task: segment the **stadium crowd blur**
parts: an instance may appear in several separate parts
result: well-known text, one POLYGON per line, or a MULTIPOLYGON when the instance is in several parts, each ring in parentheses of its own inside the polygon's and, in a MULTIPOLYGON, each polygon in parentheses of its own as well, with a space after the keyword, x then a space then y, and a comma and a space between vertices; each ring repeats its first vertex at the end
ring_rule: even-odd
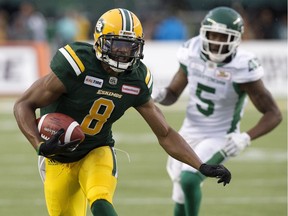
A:
POLYGON ((157 0, 135 1, 130 0, 112 1, 97 1, 97 5, 92 0, 80 1, 58 1, 54 0, 44 1, 34 1, 0 0, 0 41, 21 40, 46 41, 58 47, 75 40, 93 40, 94 25, 96 21, 103 12, 109 9, 117 7, 121 7, 129 9, 135 12, 142 22, 143 27, 146 40, 185 40, 197 34, 199 29, 200 23, 207 11, 216 6, 229 6, 237 10, 243 17, 245 24, 245 29, 244 40, 249 40, 258 39, 263 40, 280 39, 287 40, 287 0, 281 0, 274 1, 266 0, 256 0, 254 1, 242 0, 235 1, 231 0, 199 0, 195 1, 183 0, 178 0, 176 3, 172 0, 157 0))

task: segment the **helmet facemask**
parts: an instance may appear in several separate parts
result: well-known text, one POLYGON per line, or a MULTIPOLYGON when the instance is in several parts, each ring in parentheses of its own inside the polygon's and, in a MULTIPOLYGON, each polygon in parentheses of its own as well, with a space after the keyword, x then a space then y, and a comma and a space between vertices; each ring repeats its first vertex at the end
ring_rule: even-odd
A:
POLYGON ((226 26, 223 26, 218 24, 217 26, 211 25, 203 25, 200 29, 200 35, 202 42, 202 44, 201 51, 208 56, 210 60, 219 63, 223 62, 225 59, 234 54, 241 41, 241 33, 238 31, 226 28, 226 26), (223 41, 210 39, 209 34, 210 33, 215 33, 222 34, 222 39, 225 34, 227 40, 223 41))
POLYGON ((140 61, 143 57, 143 50, 144 40, 140 38, 136 38, 127 36, 114 35, 110 34, 104 34, 106 35, 101 35, 95 43, 96 57, 100 60, 109 65, 112 70, 119 73, 123 72, 127 70, 131 70, 139 66, 140 61))

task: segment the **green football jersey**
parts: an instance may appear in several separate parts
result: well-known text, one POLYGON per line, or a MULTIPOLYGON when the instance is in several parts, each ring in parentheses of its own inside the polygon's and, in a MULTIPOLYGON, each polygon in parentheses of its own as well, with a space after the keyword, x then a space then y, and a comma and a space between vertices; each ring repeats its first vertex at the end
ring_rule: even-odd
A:
POLYGON ((79 42, 75 42, 59 49, 53 58, 50 65, 51 69, 62 82, 67 89, 67 93, 63 94, 58 100, 48 106, 41 109, 41 116, 47 113, 58 112, 63 113, 72 117, 80 124, 82 129, 85 134, 85 139, 74 152, 58 155, 52 158, 63 163, 76 161, 82 158, 93 149, 102 146, 114 146, 114 141, 111 130, 112 124, 116 121, 131 107, 136 107, 148 102, 151 96, 153 81, 152 75, 145 65, 141 62, 139 67, 134 70, 121 73, 117 76, 110 76, 103 68, 100 61, 97 59, 92 45, 87 43, 79 42))

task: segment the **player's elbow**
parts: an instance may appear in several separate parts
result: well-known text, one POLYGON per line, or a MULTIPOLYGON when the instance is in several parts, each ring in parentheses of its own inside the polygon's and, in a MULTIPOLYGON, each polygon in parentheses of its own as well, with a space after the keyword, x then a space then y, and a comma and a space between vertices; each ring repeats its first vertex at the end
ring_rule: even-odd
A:
POLYGON ((275 119, 275 121, 277 125, 281 123, 283 119, 283 116, 279 109, 276 109, 278 110, 274 113, 275 119))
POLYGON ((274 109, 269 111, 268 114, 269 112, 268 116, 269 116, 268 118, 271 124, 271 126, 272 124, 274 129, 276 127, 282 122, 283 118, 281 111, 277 108, 274 109))
POLYGON ((14 104, 13 109, 13 113, 16 118, 20 115, 22 114, 26 114, 29 110, 33 110, 34 109, 35 111, 35 108, 33 108, 33 105, 27 101, 23 100, 21 98, 17 100, 14 104))
POLYGON ((159 103, 162 105, 168 106, 173 104, 178 100, 179 96, 179 94, 174 93, 174 92, 167 88, 167 93, 166 97, 159 103))
POLYGON ((19 99, 14 103, 13 109, 13 113, 16 118, 18 112, 19 112, 21 105, 21 103, 19 99))

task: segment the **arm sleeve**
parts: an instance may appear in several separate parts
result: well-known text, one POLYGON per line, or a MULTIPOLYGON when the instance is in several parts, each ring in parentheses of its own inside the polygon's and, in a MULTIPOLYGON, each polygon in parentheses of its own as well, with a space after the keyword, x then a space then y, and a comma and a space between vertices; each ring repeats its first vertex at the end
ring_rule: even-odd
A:
POLYGON ((251 55, 248 55, 241 58, 239 58, 239 62, 238 65, 240 66, 237 70, 233 76, 233 82, 238 83, 246 83, 255 81, 261 79, 264 75, 264 70, 257 58, 251 55))
POLYGON ((52 59, 50 66, 51 70, 55 73, 55 75, 59 78, 66 88, 67 92, 69 92, 74 89, 76 88, 76 83, 77 74, 75 73, 73 68, 64 55, 58 50, 52 59))
POLYGON ((136 101, 134 105, 134 107, 140 106, 144 104, 150 100, 151 98, 152 91, 153 87, 153 76, 149 69, 145 66, 145 69, 143 74, 145 74, 145 77, 140 81, 141 83, 141 88, 139 96, 136 101))

